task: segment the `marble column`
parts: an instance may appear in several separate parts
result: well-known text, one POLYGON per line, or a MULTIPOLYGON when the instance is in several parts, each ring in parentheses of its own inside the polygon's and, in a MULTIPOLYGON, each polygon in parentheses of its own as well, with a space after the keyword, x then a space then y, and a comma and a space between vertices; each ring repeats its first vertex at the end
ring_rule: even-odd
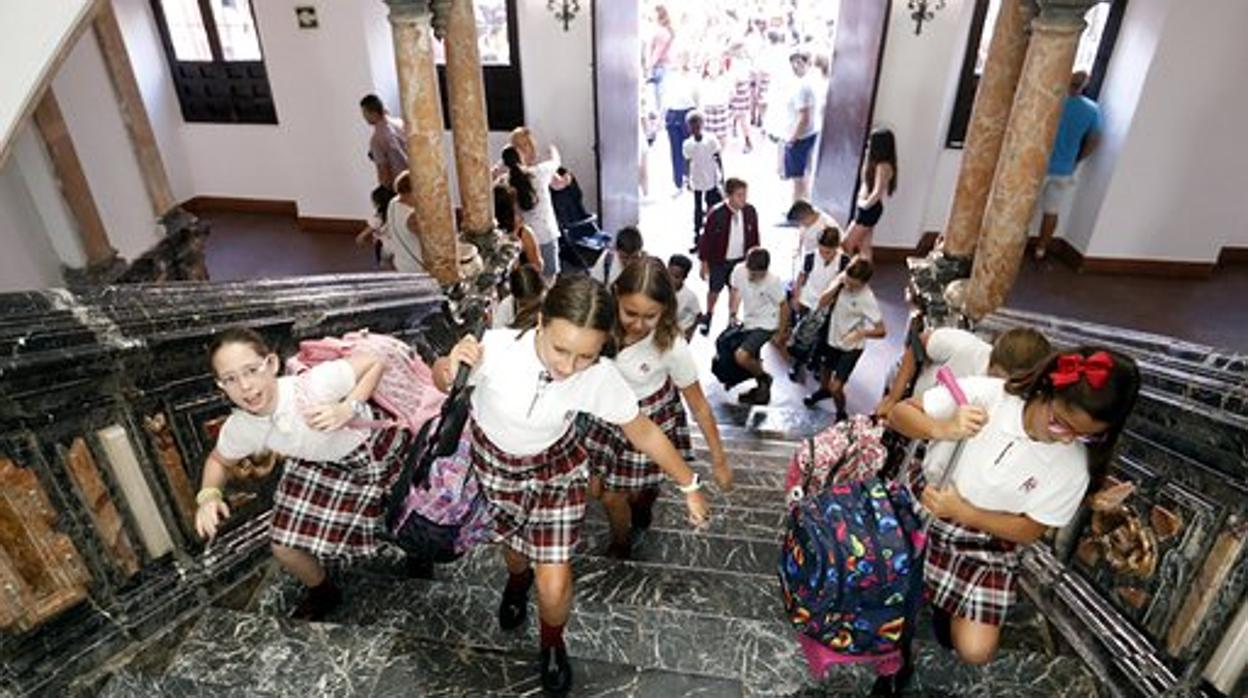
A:
POLYGON ((494 229, 487 116, 482 68, 479 55, 477 27, 473 0, 450 0, 434 8, 438 12, 444 5, 446 16, 445 45, 447 84, 458 188, 462 207, 462 231, 471 236, 490 232, 494 229))
POLYGON ((415 213, 424 264, 432 276, 442 283, 453 283, 459 279, 454 215, 449 189, 443 138, 444 130, 432 41, 431 14, 427 0, 387 0, 393 35, 403 117, 408 139, 410 176, 415 200, 415 213))
POLYGON ((152 126, 138 86, 111 0, 100 3, 93 25, 96 38, 101 50, 136 156, 147 192, 156 216, 161 217, 170 212, 176 205, 152 126))
POLYGON ((1015 280, 1027 242, 1029 224, 1046 172, 1080 36, 1086 24, 1082 16, 1096 0, 1041 0, 1041 14, 1030 24, 1032 33, 1013 105, 1011 109, 984 216, 965 302, 965 310, 973 318, 981 318, 1003 304, 1015 280))
POLYGON ((975 250, 991 185, 1029 41, 1028 25, 1035 13, 1033 0, 1003 0, 995 22, 986 60, 978 86, 968 126, 952 208, 944 232, 946 253, 955 256, 970 256, 975 250))

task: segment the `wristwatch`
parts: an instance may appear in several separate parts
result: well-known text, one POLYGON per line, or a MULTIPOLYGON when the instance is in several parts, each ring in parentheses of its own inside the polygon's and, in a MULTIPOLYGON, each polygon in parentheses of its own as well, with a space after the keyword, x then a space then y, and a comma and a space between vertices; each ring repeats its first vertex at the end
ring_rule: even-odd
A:
POLYGON ((347 403, 351 410, 353 417, 359 419, 368 418, 367 409, 366 405, 363 401, 355 399, 347 400, 347 403))
POLYGON ((698 491, 702 488, 703 484, 702 480, 699 474, 695 472, 692 479, 688 485, 678 485, 677 489, 684 494, 689 494, 698 491))

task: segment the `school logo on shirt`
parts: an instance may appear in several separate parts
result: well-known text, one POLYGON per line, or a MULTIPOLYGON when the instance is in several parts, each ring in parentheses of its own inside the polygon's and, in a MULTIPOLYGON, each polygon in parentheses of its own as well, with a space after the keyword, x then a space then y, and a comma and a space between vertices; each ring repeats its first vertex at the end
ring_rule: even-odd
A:
POLYGON ((1035 476, 1031 476, 1020 485, 1019 489, 1025 493, 1031 493, 1038 485, 1038 481, 1035 476))
POLYGON ((638 370, 642 373, 646 373, 650 372, 651 368, 648 363, 643 363, 639 365, 638 370))

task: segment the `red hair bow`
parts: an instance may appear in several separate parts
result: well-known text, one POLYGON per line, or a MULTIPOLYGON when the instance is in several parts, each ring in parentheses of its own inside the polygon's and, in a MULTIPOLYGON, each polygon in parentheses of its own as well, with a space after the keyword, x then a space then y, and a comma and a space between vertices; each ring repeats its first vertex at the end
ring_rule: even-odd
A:
POLYGON ((1055 388, 1060 388, 1077 383, 1081 378, 1085 378, 1092 389, 1100 389, 1107 383, 1114 363, 1110 353, 1103 351, 1098 351, 1085 358, 1075 353, 1065 354, 1058 357, 1057 369, 1049 374, 1055 388))

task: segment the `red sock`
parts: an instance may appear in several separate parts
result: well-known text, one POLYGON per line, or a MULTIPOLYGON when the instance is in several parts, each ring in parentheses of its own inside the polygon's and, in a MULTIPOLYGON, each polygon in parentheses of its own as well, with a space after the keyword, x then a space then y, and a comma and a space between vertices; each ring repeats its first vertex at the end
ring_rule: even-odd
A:
POLYGON ((559 648, 564 647, 563 633, 565 626, 561 624, 556 626, 548 625, 544 620, 540 620, 540 645, 542 649, 552 647, 559 648))

